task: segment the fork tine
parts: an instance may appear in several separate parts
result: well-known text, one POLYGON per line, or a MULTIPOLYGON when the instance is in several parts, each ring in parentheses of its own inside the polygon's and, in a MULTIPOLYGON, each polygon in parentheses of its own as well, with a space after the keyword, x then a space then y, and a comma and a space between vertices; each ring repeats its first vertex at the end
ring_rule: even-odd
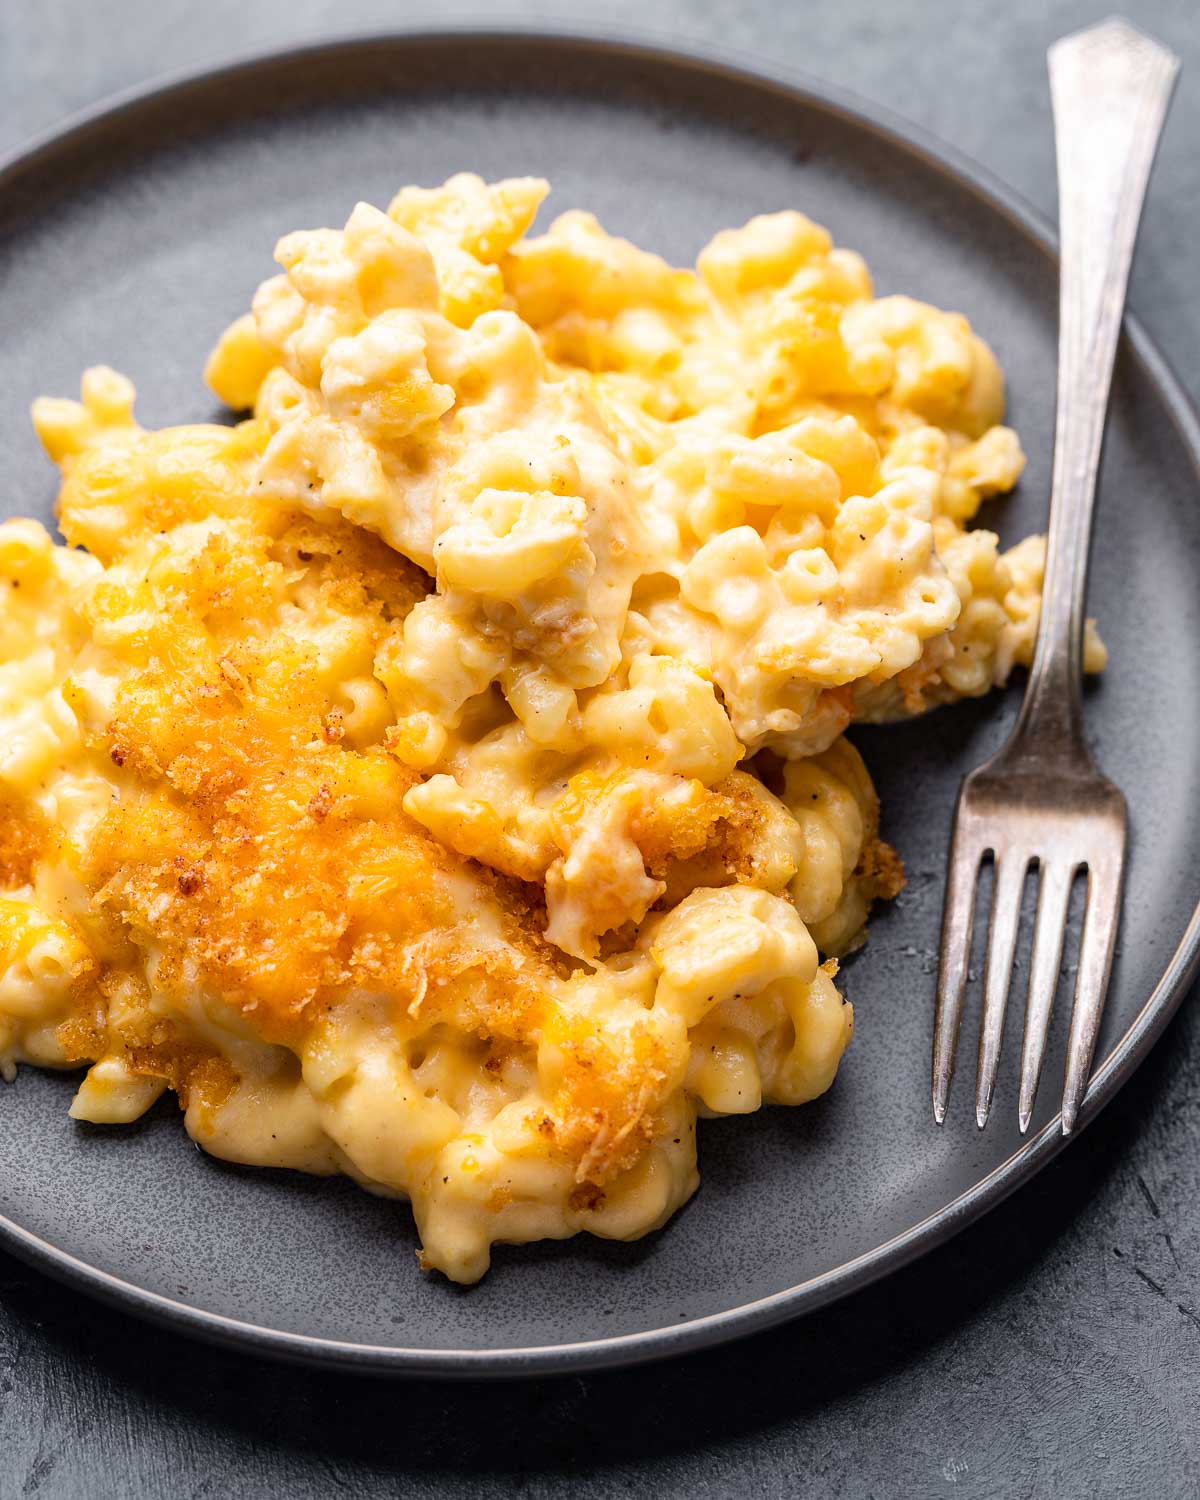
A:
POLYGON ((1027 1131, 1034 1108, 1044 1057, 1054 999, 1060 973, 1067 908, 1077 864, 1052 863, 1042 866, 1022 1049, 1022 1061, 1018 1113, 1021 1134, 1027 1131))
POLYGON ((1067 1135, 1073 1129, 1087 1085, 1112 963, 1119 909, 1123 856, 1119 850, 1116 859, 1089 868, 1087 905, 1081 942, 1076 994, 1069 1035, 1067 1071, 1062 1110, 1062 1130, 1067 1135))
POLYGON ((991 1105, 1000 1053, 1024 884, 1030 861, 1029 855, 1016 855, 1010 851, 996 857, 985 978, 985 993, 979 1045, 976 1107, 977 1125, 982 1129, 986 1124, 991 1105))
POLYGON ((976 839, 968 834, 960 819, 956 818, 947 877, 938 973, 933 1059, 933 1105, 935 1121, 940 1125, 945 1116, 960 1022, 971 946, 977 877, 983 851, 976 839))

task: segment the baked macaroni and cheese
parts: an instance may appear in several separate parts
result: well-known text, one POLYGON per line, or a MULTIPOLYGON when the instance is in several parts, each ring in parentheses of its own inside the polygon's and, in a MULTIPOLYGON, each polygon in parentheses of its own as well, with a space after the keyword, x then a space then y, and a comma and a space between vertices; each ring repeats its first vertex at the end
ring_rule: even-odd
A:
POLYGON ((220 340, 205 373, 216 395, 252 416, 236 425, 141 429, 129 381, 103 367, 84 374, 81 400, 39 399, 33 421, 61 476, 61 545, 28 519, 0 524, 0 1066, 87 1067, 70 1112, 97 1125, 131 1122, 172 1089, 198 1144, 229 1161, 350 1175, 370 1190, 411 1200, 427 1266, 469 1283, 487 1270, 492 1244, 589 1233, 626 1240, 659 1227, 697 1188, 696 1119, 812 1100, 829 1088, 853 1029, 836 962, 860 941, 870 904, 903 884, 899 859, 879 838, 877 797, 845 729, 985 692, 1030 658, 1038 619, 1042 540, 1001 553, 991 531, 966 529, 983 499, 1010 489, 1024 464, 994 357, 961 317, 897 295, 875 300, 865 264, 798 212, 775 213, 716 236, 692 270, 677 270, 573 211, 529 237, 545 183, 458 176, 436 190, 404 188, 386 213, 360 203, 343 229, 289 233, 276 248, 282 269, 220 340))

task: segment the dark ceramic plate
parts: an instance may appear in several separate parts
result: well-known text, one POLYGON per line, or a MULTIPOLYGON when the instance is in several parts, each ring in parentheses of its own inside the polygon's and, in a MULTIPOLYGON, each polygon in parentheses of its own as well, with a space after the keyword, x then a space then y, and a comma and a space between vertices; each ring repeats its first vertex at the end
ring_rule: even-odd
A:
MULTIPOLYGON (((0 447, 6 463, 2 512, 50 515, 55 484, 26 420, 37 392, 72 393, 83 365, 106 360, 137 380, 142 420, 153 425, 215 416, 199 374, 209 345, 269 272, 274 238, 293 227, 341 223, 358 196, 383 205, 403 182, 435 183, 456 170, 548 176, 554 210, 585 205, 611 228, 686 264, 714 231, 763 211, 798 205, 868 257, 881 291, 902 290, 966 313, 999 352, 1030 463, 1018 494, 984 516, 1008 541, 1044 525, 1050 471, 1056 322, 1056 262, 1046 230, 1010 195, 910 132, 824 90, 734 70, 714 61, 584 38, 469 34, 359 39, 268 58, 157 89, 91 115, 0 168, 0 447)), ((1017 706, 1012 693, 913 725, 856 734, 882 792, 886 831, 908 860, 909 886, 844 973, 859 1031, 833 1092, 817 1104, 703 1127, 701 1192, 662 1232, 631 1246, 589 1240, 497 1251, 491 1276, 467 1292, 418 1273, 408 1210, 338 1182, 231 1168, 199 1155, 167 1105, 130 1130, 79 1128, 65 1116, 74 1080, 27 1071, 0 1096, 0 1238, 20 1255, 125 1307, 226 1342, 341 1366, 434 1374, 501 1374, 619 1364, 699 1347, 796 1315, 880 1275, 949 1236, 1042 1167, 1062 1145, 1056 1114, 1064 1015, 1029 1139, 1018 1137, 1011 1041, 990 1128, 977 1132, 963 1076, 943 1130, 931 1123, 928 1084, 933 985, 945 850, 958 780, 998 744, 1017 706)), ((1196 501, 1200 431, 1178 387, 1147 340, 1131 327, 1118 365, 1090 595, 1115 663, 1088 703, 1088 725, 1103 764, 1130 797, 1132 842, 1124 926, 1085 1121, 1118 1091, 1181 1000, 1198 950, 1196 857, 1200 843, 1200 514, 1196 501)))

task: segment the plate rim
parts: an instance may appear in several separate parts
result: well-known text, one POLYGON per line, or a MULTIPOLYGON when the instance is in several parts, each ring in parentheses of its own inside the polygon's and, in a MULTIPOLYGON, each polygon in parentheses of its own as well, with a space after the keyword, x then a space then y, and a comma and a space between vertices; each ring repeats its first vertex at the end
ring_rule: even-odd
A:
MULTIPOLYGON (((385 1375, 454 1378, 522 1377, 626 1366, 704 1349, 778 1325, 859 1290, 949 1240, 1033 1177, 1087 1126, 1135 1072, 1176 1013, 1200 967, 1200 904, 1150 994, 1092 1078, 1073 1135, 1062 1136, 1060 1114, 974 1185, 922 1220, 850 1261, 780 1292, 673 1326, 568 1343, 481 1350, 377 1345, 287 1332, 200 1309, 93 1266, 0 1214, 0 1245, 36 1269, 120 1309, 218 1345, 297 1363, 385 1375)), ((20 142, 0 157, 0 194, 47 156, 82 144, 90 132, 191 87, 227 82, 267 66, 316 62, 340 51, 383 45, 551 45, 611 57, 625 56, 776 93, 852 124, 930 167, 1010 224, 1057 263, 1057 238, 1050 223, 1024 197, 985 167, 924 128, 848 90, 738 49, 721 49, 629 27, 604 28, 547 22, 479 25, 467 22, 348 30, 291 46, 253 50, 196 68, 173 70, 106 96, 20 142)), ((1134 316, 1127 312, 1122 333, 1126 348, 1153 386, 1191 459, 1200 489, 1200 413, 1167 359, 1134 316)))

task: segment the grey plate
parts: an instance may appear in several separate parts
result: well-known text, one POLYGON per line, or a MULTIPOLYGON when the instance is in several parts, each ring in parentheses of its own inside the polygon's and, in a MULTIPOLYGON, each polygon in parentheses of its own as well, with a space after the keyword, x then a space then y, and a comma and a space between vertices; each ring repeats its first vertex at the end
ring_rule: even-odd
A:
MULTIPOLYGON (((27 425, 27 404, 38 392, 72 393, 82 365, 107 360, 137 380, 142 420, 153 425, 215 416, 199 374, 213 337, 246 306, 278 233, 303 225, 340 224, 358 196, 384 204, 397 186, 469 168, 488 176, 540 172, 555 184, 552 208, 592 207, 609 227, 686 264, 712 232, 761 211, 799 205, 868 257, 881 291, 901 290, 965 312, 995 347, 1010 377, 1011 412, 1031 459, 1019 493, 984 517, 1009 541, 1044 524, 1050 466, 1055 356, 1055 261, 1047 230, 1008 193, 910 131, 830 92, 650 48, 569 36, 463 33, 358 39, 262 59, 137 95, 86 117, 0 168, 0 445, 7 475, 1 513, 50 515, 55 481, 27 425)), ((1001 740, 1016 706, 1011 694, 909 726, 856 734, 883 795, 886 833, 906 855, 911 883, 843 974, 859 1030, 835 1089, 821 1103, 703 1127, 701 1193, 664 1231, 632 1246, 576 1241, 497 1252, 490 1277, 469 1292, 417 1273, 409 1212, 341 1183, 230 1168, 198 1154, 169 1105, 129 1130, 79 1128, 65 1117, 74 1081, 28 1071, 0 1095, 0 1239, 29 1260, 122 1306, 230 1344, 348 1367, 433 1374, 511 1374, 632 1362, 713 1343, 799 1314, 867 1282, 952 1235, 1048 1162, 1061 1145, 1055 1112, 1064 1027, 1059 1025, 1030 1139, 1018 1137, 1011 1044, 988 1131, 977 1133, 963 1078, 942 1131, 929 1118, 929 1043, 943 864, 957 782, 1001 740)), ((1134 326, 1119 359, 1090 598, 1115 656, 1113 671, 1090 695, 1087 721, 1104 766, 1129 795, 1133 833, 1125 921, 1085 1121, 1115 1095, 1183 997, 1200 945, 1195 860, 1200 841, 1200 510, 1196 506, 1200 429, 1163 360, 1134 326)))

